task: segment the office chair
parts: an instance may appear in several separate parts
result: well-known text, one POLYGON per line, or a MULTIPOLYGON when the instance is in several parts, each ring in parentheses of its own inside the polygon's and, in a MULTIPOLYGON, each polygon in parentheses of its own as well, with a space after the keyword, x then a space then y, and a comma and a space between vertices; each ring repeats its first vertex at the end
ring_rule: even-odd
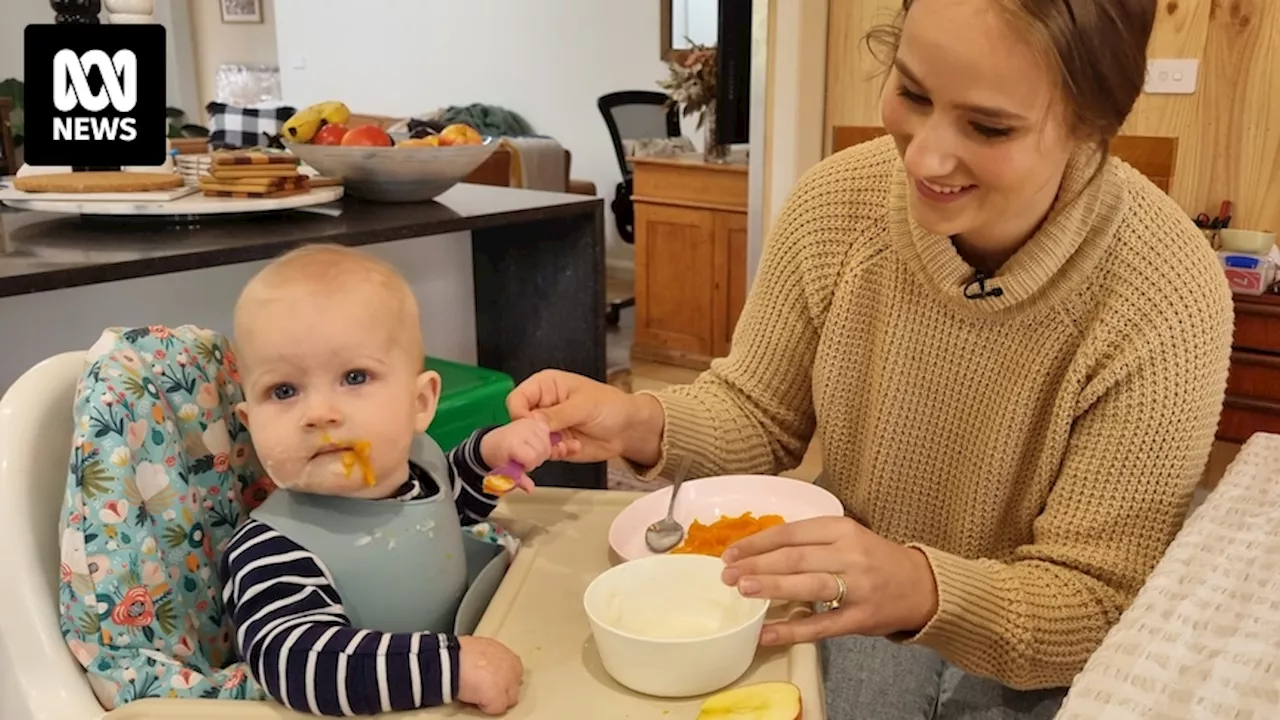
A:
MULTIPOLYGON (((619 234, 625 243, 634 244, 634 210, 631 197, 632 189, 632 170, 624 148, 624 140, 637 140, 680 137, 681 133, 678 107, 669 103, 669 96, 662 92, 633 90, 610 93, 600 97, 597 104, 610 133, 622 178, 615 188, 615 195, 610 205, 619 234)), ((632 297, 610 301, 607 306, 606 319, 609 325, 618 325, 622 309, 634 306, 636 299, 632 297)))

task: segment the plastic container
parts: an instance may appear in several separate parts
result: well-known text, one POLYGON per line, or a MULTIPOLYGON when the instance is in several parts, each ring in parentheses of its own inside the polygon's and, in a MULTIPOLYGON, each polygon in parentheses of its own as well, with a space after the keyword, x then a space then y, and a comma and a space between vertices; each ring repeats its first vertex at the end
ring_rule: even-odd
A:
POLYGON ((508 423, 510 419, 505 406, 506 397, 514 387, 514 381, 510 376, 498 371, 427 356, 424 361, 424 369, 437 372, 441 377, 441 397, 435 418, 426 432, 446 451, 454 448, 478 428, 508 423))
POLYGON ((1233 293, 1248 295, 1260 295, 1266 292, 1276 278, 1276 266, 1265 256, 1244 253, 1219 251, 1218 255, 1231 289, 1233 293))

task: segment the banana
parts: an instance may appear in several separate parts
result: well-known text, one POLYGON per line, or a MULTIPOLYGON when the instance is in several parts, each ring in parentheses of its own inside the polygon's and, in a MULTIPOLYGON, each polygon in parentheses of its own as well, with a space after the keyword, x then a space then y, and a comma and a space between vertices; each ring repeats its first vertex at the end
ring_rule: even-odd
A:
POLYGON ((318 107, 314 105, 297 112, 286 121, 282 127, 281 134, 291 142, 300 143, 305 143, 309 142, 322 125, 322 117, 318 107))
POLYGON ((347 106, 339 101, 328 101, 314 104, 295 113, 282 127, 282 134, 292 142, 301 143, 308 143, 320 128, 327 124, 344 124, 350 119, 350 112, 347 106))
POLYGON ((343 103, 339 101, 329 101, 318 104, 317 106, 324 123, 329 124, 346 124, 350 117, 350 112, 347 106, 343 103))

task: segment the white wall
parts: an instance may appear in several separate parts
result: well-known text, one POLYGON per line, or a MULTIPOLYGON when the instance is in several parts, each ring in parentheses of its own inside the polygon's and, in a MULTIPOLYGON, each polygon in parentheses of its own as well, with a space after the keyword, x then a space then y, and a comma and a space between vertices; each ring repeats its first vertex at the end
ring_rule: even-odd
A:
POLYGON ((224 63, 259 64, 277 65, 275 11, 272 0, 261 0, 263 23, 224 23, 221 18, 220 3, 208 0, 170 0, 188 7, 193 45, 192 52, 196 69, 196 105, 188 111, 189 116, 203 122, 206 117, 204 108, 215 96, 215 80, 218 67, 224 63))
MULTIPOLYGON (((593 181, 607 204, 620 177, 608 132, 595 104, 601 94, 624 89, 655 89, 667 70, 659 57, 659 3, 654 0, 517 0, 484 3, 411 0, 382 0, 374 6, 353 0, 275 0, 275 25, 285 101, 299 105, 331 99, 342 100, 359 113, 403 115, 425 112, 445 106, 484 102, 506 107, 523 115, 539 133, 553 136, 572 152, 571 176, 593 181)), ((610 259, 630 263, 631 247, 617 240, 611 217, 606 218, 610 259)))
MULTIPOLYGON (((196 112, 197 94, 194 85, 195 76, 191 44, 190 21, 185 0, 155 0, 155 21, 166 27, 167 84, 166 105, 183 108, 191 118, 198 120, 201 115, 196 112)), ((11 77, 23 79, 24 28, 29 24, 52 24, 55 16, 48 0, 0 0, 0 80, 11 77)), ((106 22, 107 14, 104 10, 101 14, 102 21, 106 22)))

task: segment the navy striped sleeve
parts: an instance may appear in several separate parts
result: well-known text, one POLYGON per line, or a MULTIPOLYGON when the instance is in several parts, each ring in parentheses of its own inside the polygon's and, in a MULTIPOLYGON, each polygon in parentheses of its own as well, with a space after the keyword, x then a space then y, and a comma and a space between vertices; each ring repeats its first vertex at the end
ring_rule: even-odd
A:
POLYGON ((485 521, 495 508, 499 498, 483 491, 483 479, 491 470, 486 464, 480 451, 482 438, 493 428, 483 428, 475 432, 464 441, 448 453, 447 457, 454 497, 461 523, 467 525, 485 521))
POLYGON ((458 688, 459 646, 455 636, 442 633, 385 633, 353 628, 328 573, 316 556, 262 522, 250 519, 236 531, 223 555, 224 601, 236 629, 236 642, 253 675, 272 697, 293 710, 328 716, 347 716, 416 709, 452 703, 458 688))

